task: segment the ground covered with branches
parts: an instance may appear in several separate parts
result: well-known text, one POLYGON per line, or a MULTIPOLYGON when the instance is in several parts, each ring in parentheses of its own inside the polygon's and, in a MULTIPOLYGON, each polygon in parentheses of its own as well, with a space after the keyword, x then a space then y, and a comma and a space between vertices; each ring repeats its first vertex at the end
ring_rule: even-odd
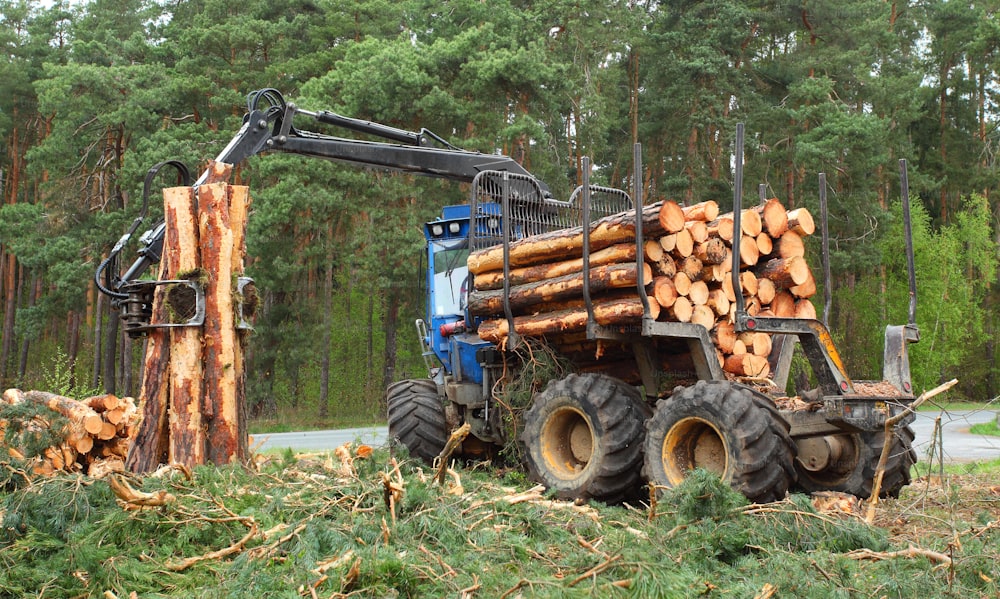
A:
POLYGON ((323 454, 258 456, 254 467, 171 469, 141 479, 118 475, 101 481, 73 475, 28 479, 14 461, 0 465, 0 597, 155 597, 576 597, 994 597, 1000 595, 1000 489, 975 472, 941 480, 922 478, 906 489, 899 500, 880 502, 874 527, 865 523, 850 500, 837 496, 818 510, 815 500, 801 494, 775 504, 753 505, 711 477, 697 475, 653 503, 617 506, 552 501, 517 472, 471 467, 446 472, 440 484, 431 471, 389 450, 343 449, 323 454))

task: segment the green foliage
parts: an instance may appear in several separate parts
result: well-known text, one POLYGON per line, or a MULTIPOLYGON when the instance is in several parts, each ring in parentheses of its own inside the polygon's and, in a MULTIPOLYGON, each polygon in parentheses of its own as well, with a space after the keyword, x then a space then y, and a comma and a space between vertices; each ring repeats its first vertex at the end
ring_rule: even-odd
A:
MULTIPOLYGON (((987 596, 995 590, 997 532, 982 509, 967 522, 945 516, 940 538, 930 529, 926 538, 895 537, 858 519, 817 512, 804 495, 764 506, 748 505, 743 497, 709 475, 697 473, 665 496, 655 517, 632 507, 511 499, 524 493, 527 486, 507 487, 490 472, 460 471, 464 492, 456 495, 434 483, 413 462, 402 461, 396 470, 385 450, 377 450, 370 459, 355 459, 356 475, 344 475, 339 460, 330 454, 259 459, 257 473, 237 467, 195 469, 192 481, 176 476, 130 480, 133 487, 144 492, 167 491, 176 499, 159 508, 123 510, 105 483, 66 475, 40 480, 0 496, 0 596, 30 595, 51 598, 134 592, 143 596, 293 597, 311 587, 319 596, 402 597, 450 596, 474 585, 483 597, 522 592, 541 597, 612 596, 695 596, 705 593, 752 597, 769 583, 782 595, 826 597, 882 593, 889 584, 901 596, 987 596), (921 558, 874 561, 848 559, 853 550, 894 551, 915 543, 930 549, 955 552, 953 573, 931 570, 921 558), (403 483, 403 495, 392 513, 384 499, 383 474, 403 483), (210 553, 237 545, 253 526, 256 531, 239 551, 225 557, 208 557, 210 553), (956 532, 962 545, 946 549, 956 532), (177 570, 184 559, 195 561, 189 568, 177 570)), ((892 500, 880 509, 896 510, 892 500)))

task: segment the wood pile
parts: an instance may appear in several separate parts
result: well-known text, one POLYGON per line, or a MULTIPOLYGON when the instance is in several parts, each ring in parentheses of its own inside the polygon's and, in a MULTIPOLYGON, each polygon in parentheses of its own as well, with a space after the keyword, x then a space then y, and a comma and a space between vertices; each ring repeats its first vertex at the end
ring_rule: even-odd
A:
MULTIPOLYGON (((29 460, 29 467, 32 473, 38 475, 51 475, 57 472, 81 472, 91 477, 100 478, 111 472, 124 472, 127 453, 138 423, 139 415, 134 399, 130 397, 120 398, 110 394, 90 397, 79 401, 67 397, 40 391, 23 391, 16 389, 8 389, 3 393, 1 403, 10 405, 32 403, 49 409, 61 415, 69 422, 63 431, 48 431, 62 436, 62 441, 47 448, 41 454, 29 460)), ((35 417, 29 425, 40 429, 47 429, 50 424, 44 417, 35 417)), ((24 459, 20 448, 8 447, 8 451, 12 457, 24 459)), ((10 424, 0 419, 0 434, 10 424)))
MULTIPOLYGON (((816 292, 816 283, 805 257, 804 237, 814 233, 815 226, 807 209, 788 210, 775 198, 741 212, 742 237, 734 249, 734 214, 719 214, 718 205, 711 200, 684 208, 669 200, 642 208, 643 255, 642 268, 650 314, 655 320, 698 323, 710 332, 722 370, 734 376, 765 377, 769 374, 768 357, 772 350, 771 334, 751 332, 735 333, 734 323, 736 295, 732 282, 733 251, 740 256, 739 288, 749 315, 806 318, 817 317, 809 298, 816 292)), ((628 349, 610 342, 586 341, 587 312, 582 298, 583 278, 583 230, 578 227, 523 238, 510 244, 509 298, 516 332, 526 337, 542 337, 581 366, 607 370, 597 362, 619 359, 628 364, 628 349)), ((599 325, 619 328, 638 327, 644 312, 638 290, 634 215, 629 211, 597 220, 590 225, 590 287, 595 320, 599 325)), ((503 265, 502 246, 473 252, 467 261, 475 285, 469 296, 470 314, 485 318, 477 330, 482 339, 503 345, 510 331, 503 313, 503 265)), ((629 366, 614 366, 610 372, 628 380, 618 369, 629 366)))

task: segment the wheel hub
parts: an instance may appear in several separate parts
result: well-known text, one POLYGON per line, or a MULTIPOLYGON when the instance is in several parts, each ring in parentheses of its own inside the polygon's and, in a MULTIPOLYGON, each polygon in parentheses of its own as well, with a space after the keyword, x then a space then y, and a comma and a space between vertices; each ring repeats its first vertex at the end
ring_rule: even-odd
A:
POLYGON ((591 461, 594 449, 594 431, 590 421, 583 412, 574 408, 566 407, 553 412, 542 429, 541 442, 542 455, 548 465, 549 470, 561 478, 568 479, 576 477, 591 461))
POLYGON ((662 453, 663 467, 671 484, 676 485, 683 481, 689 471, 700 468, 724 477, 728 466, 728 451, 725 439, 720 431, 711 423, 703 419, 691 417, 680 420, 669 430, 664 438, 662 453))

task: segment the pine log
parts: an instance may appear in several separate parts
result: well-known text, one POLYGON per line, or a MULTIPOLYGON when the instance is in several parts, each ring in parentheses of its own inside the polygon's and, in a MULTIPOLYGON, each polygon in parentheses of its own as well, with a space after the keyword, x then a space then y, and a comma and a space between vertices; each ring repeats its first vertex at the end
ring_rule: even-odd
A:
POLYGON ((745 342, 741 339, 738 336, 733 345, 733 354, 738 355, 744 354, 748 353, 745 342))
POLYGON ((740 285, 743 293, 746 295, 754 296, 758 294, 758 289, 759 287, 758 280, 752 271, 747 270, 740 273, 740 285))
POLYGON ((731 214, 721 216, 707 225, 710 236, 716 236, 726 241, 731 242, 734 236, 734 222, 731 214))
POLYGON ((726 357, 723 366, 724 371, 740 376, 759 377, 767 377, 769 370, 769 365, 767 359, 763 357, 748 353, 734 354, 726 357))
POLYGON ((729 313, 731 303, 723 289, 719 288, 709 291, 709 297, 706 303, 709 307, 713 309, 715 313, 721 316, 726 315, 729 313))
POLYGON ((28 391, 22 395, 22 401, 44 406, 62 415, 70 422, 70 426, 78 430, 81 428, 91 434, 98 434, 102 429, 104 422, 99 414, 84 404, 74 399, 43 391, 28 391))
POLYGON ((728 255, 728 249, 723 241, 719 238, 710 238, 701 243, 697 243, 694 248, 693 255, 706 264, 720 264, 724 262, 728 255))
POLYGON ((793 313, 795 318, 810 319, 817 319, 817 313, 815 307, 809 299, 800 299, 795 302, 793 313))
MULTIPOLYGON (((169 461, 181 463, 189 467, 205 464, 206 442, 201 403, 204 377, 201 330, 194 327, 169 328, 171 346, 169 380, 169 461)), ((170 279, 179 279, 198 276, 199 258, 198 222, 192 187, 164 189, 166 228, 170 237, 176 241, 169 246, 164 245, 164 258, 170 279)))
POLYGON ((718 204, 714 201, 708 200, 693 205, 682 208, 685 218, 689 221, 694 221, 709 222, 714 220, 718 217, 719 211, 718 204))
POLYGON ((655 275, 663 276, 672 278, 677 272, 676 264, 671 256, 664 254, 660 260, 651 264, 655 275))
MULTIPOLYGON (((511 269, 510 274, 510 285, 514 286, 540 281, 570 274, 583 272, 583 261, 582 257, 568 260, 511 269)), ((621 243, 590 253, 590 264, 591 268, 602 265, 634 262, 636 254, 636 243, 621 243)), ((500 270, 486 272, 474 275, 474 287, 478 290, 503 289, 503 273, 502 265, 500 270)))
POLYGON ((674 246, 671 253, 678 258, 684 258, 689 256, 692 254, 694 246, 694 242, 693 238, 688 230, 684 229, 675 233, 674 242, 674 246))
MULTIPOLYGON (((514 327, 519 334, 529 337, 537 337, 584 330, 587 324, 587 311, 583 309, 571 309, 554 312, 547 312, 529 316, 522 316, 514 318, 514 327)), ((633 324, 639 321, 643 315, 643 306, 640 299, 633 299, 606 301, 595 301, 593 308, 595 321, 602 326, 615 326, 633 324)), ((479 325, 478 334, 481 339, 495 343, 502 343, 508 336, 508 321, 504 319, 485 320, 479 325)), ((649 300, 651 315, 659 313, 659 306, 653 298, 649 300)))
POLYGON ((790 318, 795 317, 795 298, 787 291, 782 290, 776 293, 770 305, 770 307, 777 317, 790 318))
POLYGON ((755 209, 761 217, 763 229, 770 237, 778 238, 788 230, 788 214, 785 208, 777 198, 771 198, 763 204, 755 209))
POLYGON ((676 248, 677 233, 672 233, 674 234, 663 235, 659 237, 659 242, 662 248, 666 252, 671 252, 676 248))
POLYGON ((773 343, 771 335, 767 333, 759 333, 754 339, 751 350, 753 354, 766 358, 769 357, 773 347, 773 343))
POLYGON ((809 266, 802 257, 795 256, 788 258, 776 258, 769 260, 757 274, 758 278, 767 278, 773 281, 778 288, 786 289, 793 286, 805 283, 810 273, 809 266))
POLYGON ((753 266, 758 263, 760 256, 760 252, 755 237, 748 235, 743 235, 740 240, 740 256, 741 264, 745 266, 753 266))
POLYGON ((703 221, 692 221, 688 220, 685 225, 685 229, 691 237, 694 243, 697 244, 705 242, 709 237, 707 226, 703 221))
POLYGON ((693 282, 701 279, 703 275, 702 273, 703 265, 701 261, 695 257, 689 255, 678 263, 677 266, 678 271, 687 275, 688 279, 693 282))
POLYGON ((721 282, 721 288, 724 292, 727 298, 731 302, 736 302, 736 294, 731 277, 728 276, 723 278, 721 282))
POLYGON ((766 278, 759 278, 755 277, 757 284, 757 291, 756 295, 763 305, 771 304, 777 291, 774 282, 766 278))
MULTIPOLYGON (((582 294, 584 281, 582 272, 512 287, 508 296, 511 309, 515 312, 522 312, 531 306, 575 297, 582 294)), ((635 263, 598 266, 590 270, 590 290, 595 293, 609 289, 630 287, 637 285, 637 268, 635 263)), ((473 291, 469 293, 468 306, 470 314, 477 316, 489 316, 503 313, 504 291, 500 290, 473 291)), ((651 282, 653 278, 651 267, 643 262, 643 271, 644 281, 651 282)))
POLYGON ((102 413, 122 407, 125 403, 119 398, 112 394, 106 394, 104 395, 94 396, 83 399, 81 402, 97 412, 102 413))
POLYGON ((816 294, 817 288, 815 279, 810 269, 810 271, 806 281, 801 284, 790 287, 789 290, 792 294, 798 298, 809 298, 816 294))
POLYGON ((778 255, 782 258, 801 257, 805 257, 805 246, 802 237, 794 231, 788 231, 776 240, 778 255))
POLYGON ((755 238, 763 231, 763 225, 760 214, 755 210, 751 208, 750 209, 746 209, 741 212, 741 229, 744 235, 755 238))
POLYGON ((14 405, 21 403, 23 400, 23 391, 15 388, 9 388, 4 391, 0 400, 4 403, 14 405))
POLYGON ((697 281, 692 283, 687 296, 694 306, 704 305, 708 302, 709 296, 709 289, 707 284, 703 281, 697 281))
POLYGON ((672 317, 673 320, 680 322, 690 322, 692 317, 694 308, 690 300, 684 296, 678 296, 672 306, 667 310, 667 314, 672 317))
MULTIPOLYGON (((509 244, 510 267, 527 266, 582 256, 583 236, 582 227, 572 227, 522 238, 509 244)), ((635 239, 635 211, 626 211, 602 218, 590 224, 590 250, 594 251, 635 239)), ((467 262, 470 273, 475 274, 503 269, 503 245, 498 245, 471 253, 467 262)), ((645 237, 652 238, 675 231, 666 231, 660 223, 659 214, 667 202, 645 206, 639 215, 645 237)), ((683 219, 679 226, 683 230, 683 219)))
POLYGON ((715 321, 715 314, 713 309, 703 304, 694 306, 693 312, 691 318, 691 322, 694 324, 700 324, 708 330, 710 330, 714 327, 715 321))
POLYGON ((665 253, 658 240, 645 240, 643 244, 644 261, 651 263, 656 263, 663 259, 665 253))
POLYGON ((686 222, 685 214, 679 205, 675 202, 669 200, 663 202, 658 214, 658 218, 661 228, 668 233, 674 233, 683 230, 686 222))
POLYGON ((674 285, 678 295, 681 296, 685 296, 688 294, 692 282, 690 277, 684 271, 678 271, 673 278, 674 285))
POLYGON ((670 308, 674 303, 678 296, 673 280, 669 277, 661 276, 653 279, 653 295, 660 306, 664 308, 670 308))
POLYGON ((734 324, 728 320, 720 320, 716 322, 715 326, 712 330, 711 337, 714 345, 726 354, 732 354, 734 346, 737 339, 734 324))
POLYGON ((773 250, 774 241, 771 236, 764 232, 756 237, 756 242, 760 255, 765 256, 771 254, 773 250))
MULTIPOLYGON (((250 330, 237 330, 237 342, 234 348, 233 365, 237 402, 237 447, 236 458, 244 462, 249 455, 249 431, 247 418, 245 356, 250 330)), ((245 274, 246 239, 247 221, 251 203, 248 186, 230 186, 230 226, 233 236, 232 267, 233 276, 237 279, 245 274)), ((243 297, 244 307, 248 313, 245 317, 250 318, 254 316, 254 297, 243 297)), ((125 427, 129 429, 131 417, 126 408, 125 427)), ((248 293, 245 287, 243 293, 248 293)))
POLYGON ((788 211, 787 215, 788 219, 788 226, 790 230, 794 231, 803 237, 812 235, 815 231, 815 225, 812 217, 809 211, 805 208, 800 208, 788 211))

